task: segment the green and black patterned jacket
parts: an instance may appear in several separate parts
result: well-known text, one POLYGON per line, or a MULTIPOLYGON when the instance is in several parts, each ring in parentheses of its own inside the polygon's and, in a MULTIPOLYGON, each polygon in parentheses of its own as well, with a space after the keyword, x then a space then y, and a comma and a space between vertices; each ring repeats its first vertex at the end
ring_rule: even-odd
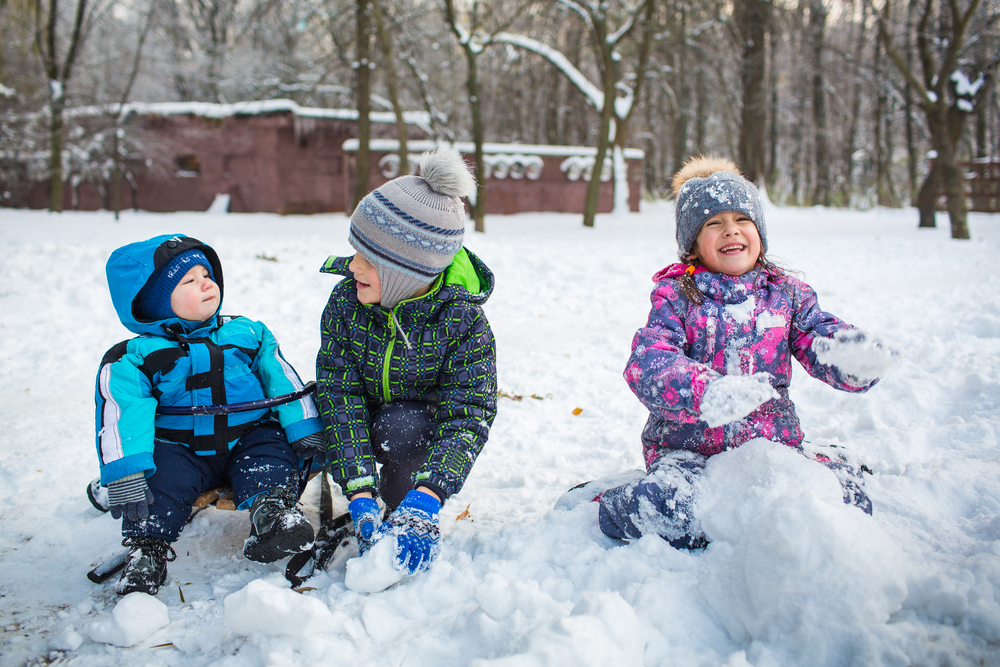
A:
POLYGON ((350 257, 329 257, 320 272, 348 276, 334 287, 321 319, 321 346, 317 359, 317 402, 331 449, 331 473, 346 495, 379 488, 374 454, 369 435, 373 415, 386 403, 397 401, 425 401, 436 405, 437 432, 428 457, 415 477, 445 498, 459 491, 486 441, 496 412, 497 389, 495 340, 481 305, 491 294, 495 282, 491 270, 477 257, 464 247, 426 295, 399 302, 391 311, 381 306, 358 303, 356 284, 348 268, 350 257))

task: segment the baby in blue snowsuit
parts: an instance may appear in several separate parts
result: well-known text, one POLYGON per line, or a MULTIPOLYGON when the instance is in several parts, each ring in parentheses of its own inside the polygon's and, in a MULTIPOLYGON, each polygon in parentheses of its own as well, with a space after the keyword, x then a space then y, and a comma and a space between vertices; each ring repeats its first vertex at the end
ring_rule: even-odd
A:
POLYGON ((166 561, 176 558, 170 544, 176 540, 199 493, 230 484, 239 509, 250 509, 251 531, 243 555, 257 562, 270 562, 311 547, 314 529, 296 507, 300 484, 298 451, 308 456, 323 447, 322 426, 311 395, 276 407, 220 415, 160 414, 161 406, 183 407, 243 403, 292 393, 304 386, 295 371, 282 356, 275 338, 264 324, 246 318, 219 315, 223 290, 222 267, 215 250, 195 239, 178 235, 165 235, 117 248, 107 263, 107 276, 113 303, 123 325, 138 336, 113 346, 102 359, 96 386, 96 444, 101 467, 101 484, 107 487, 111 515, 122 520, 123 545, 132 549, 116 590, 121 595, 139 591, 154 595, 166 577, 166 561))

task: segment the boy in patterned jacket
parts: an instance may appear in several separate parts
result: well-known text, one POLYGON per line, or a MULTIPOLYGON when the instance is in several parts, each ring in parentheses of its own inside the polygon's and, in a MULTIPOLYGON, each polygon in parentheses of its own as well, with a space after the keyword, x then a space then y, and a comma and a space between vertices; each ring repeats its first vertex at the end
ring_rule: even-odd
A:
POLYGON ((123 325, 139 336, 115 345, 102 359, 96 386, 97 449, 112 516, 122 519, 123 546, 130 546, 130 555, 116 589, 122 595, 138 591, 154 595, 166 579, 166 562, 176 557, 170 544, 176 540, 199 493, 224 485, 232 485, 238 509, 250 509, 251 532, 243 548, 247 559, 267 563, 312 547, 313 529, 295 506, 299 494, 298 451, 310 452, 322 441, 320 420, 311 396, 273 407, 225 414, 167 414, 159 408, 243 403, 288 394, 303 388, 300 378, 282 356, 275 338, 264 324, 241 317, 220 316, 223 287, 222 267, 215 250, 195 239, 178 235, 164 235, 116 249, 107 263, 107 276, 113 303, 123 325))
POLYGON ((352 216, 348 241, 357 252, 353 257, 329 258, 321 272, 348 276, 334 287, 321 320, 322 343, 317 359, 317 398, 332 461, 331 473, 347 498, 362 558, 377 541, 394 541, 394 565, 401 577, 423 571, 441 553, 438 514, 444 500, 460 490, 486 440, 495 415, 497 393, 494 337, 481 307, 493 290, 493 274, 479 258, 462 246, 466 216, 461 197, 472 193, 476 183, 458 153, 443 149, 421 157, 421 176, 406 175, 390 181, 363 198, 352 216), (379 496, 390 513, 382 523, 379 496))

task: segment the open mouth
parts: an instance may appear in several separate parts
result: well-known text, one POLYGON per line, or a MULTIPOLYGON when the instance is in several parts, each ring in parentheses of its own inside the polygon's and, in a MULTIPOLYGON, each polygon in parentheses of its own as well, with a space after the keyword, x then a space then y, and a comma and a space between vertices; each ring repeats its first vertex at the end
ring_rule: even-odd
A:
POLYGON ((740 244, 735 244, 731 245, 728 245, 718 250, 719 253, 723 255, 733 255, 741 253, 745 250, 747 246, 740 244))
POLYGON ((366 289, 370 287, 370 284, 365 283, 358 281, 356 281, 357 287, 359 289, 366 289))

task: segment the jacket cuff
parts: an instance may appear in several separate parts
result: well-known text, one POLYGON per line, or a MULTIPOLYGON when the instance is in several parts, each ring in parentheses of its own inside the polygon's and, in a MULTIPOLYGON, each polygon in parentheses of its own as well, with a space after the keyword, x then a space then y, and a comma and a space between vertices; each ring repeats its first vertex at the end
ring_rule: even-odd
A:
POLYGON ((285 434, 289 442, 295 441, 323 430, 323 425, 319 418, 309 418, 307 419, 298 421, 284 427, 285 434))
POLYGON ((147 478, 157 470, 153 460, 152 452, 145 452, 113 461, 102 466, 100 478, 102 486, 106 486, 110 483, 132 474, 143 472, 147 478))
POLYGON ((418 473, 416 477, 414 486, 424 486, 433 491, 439 496, 443 504, 452 493, 449 492, 450 486, 447 480, 441 476, 427 473, 423 474, 418 473))

